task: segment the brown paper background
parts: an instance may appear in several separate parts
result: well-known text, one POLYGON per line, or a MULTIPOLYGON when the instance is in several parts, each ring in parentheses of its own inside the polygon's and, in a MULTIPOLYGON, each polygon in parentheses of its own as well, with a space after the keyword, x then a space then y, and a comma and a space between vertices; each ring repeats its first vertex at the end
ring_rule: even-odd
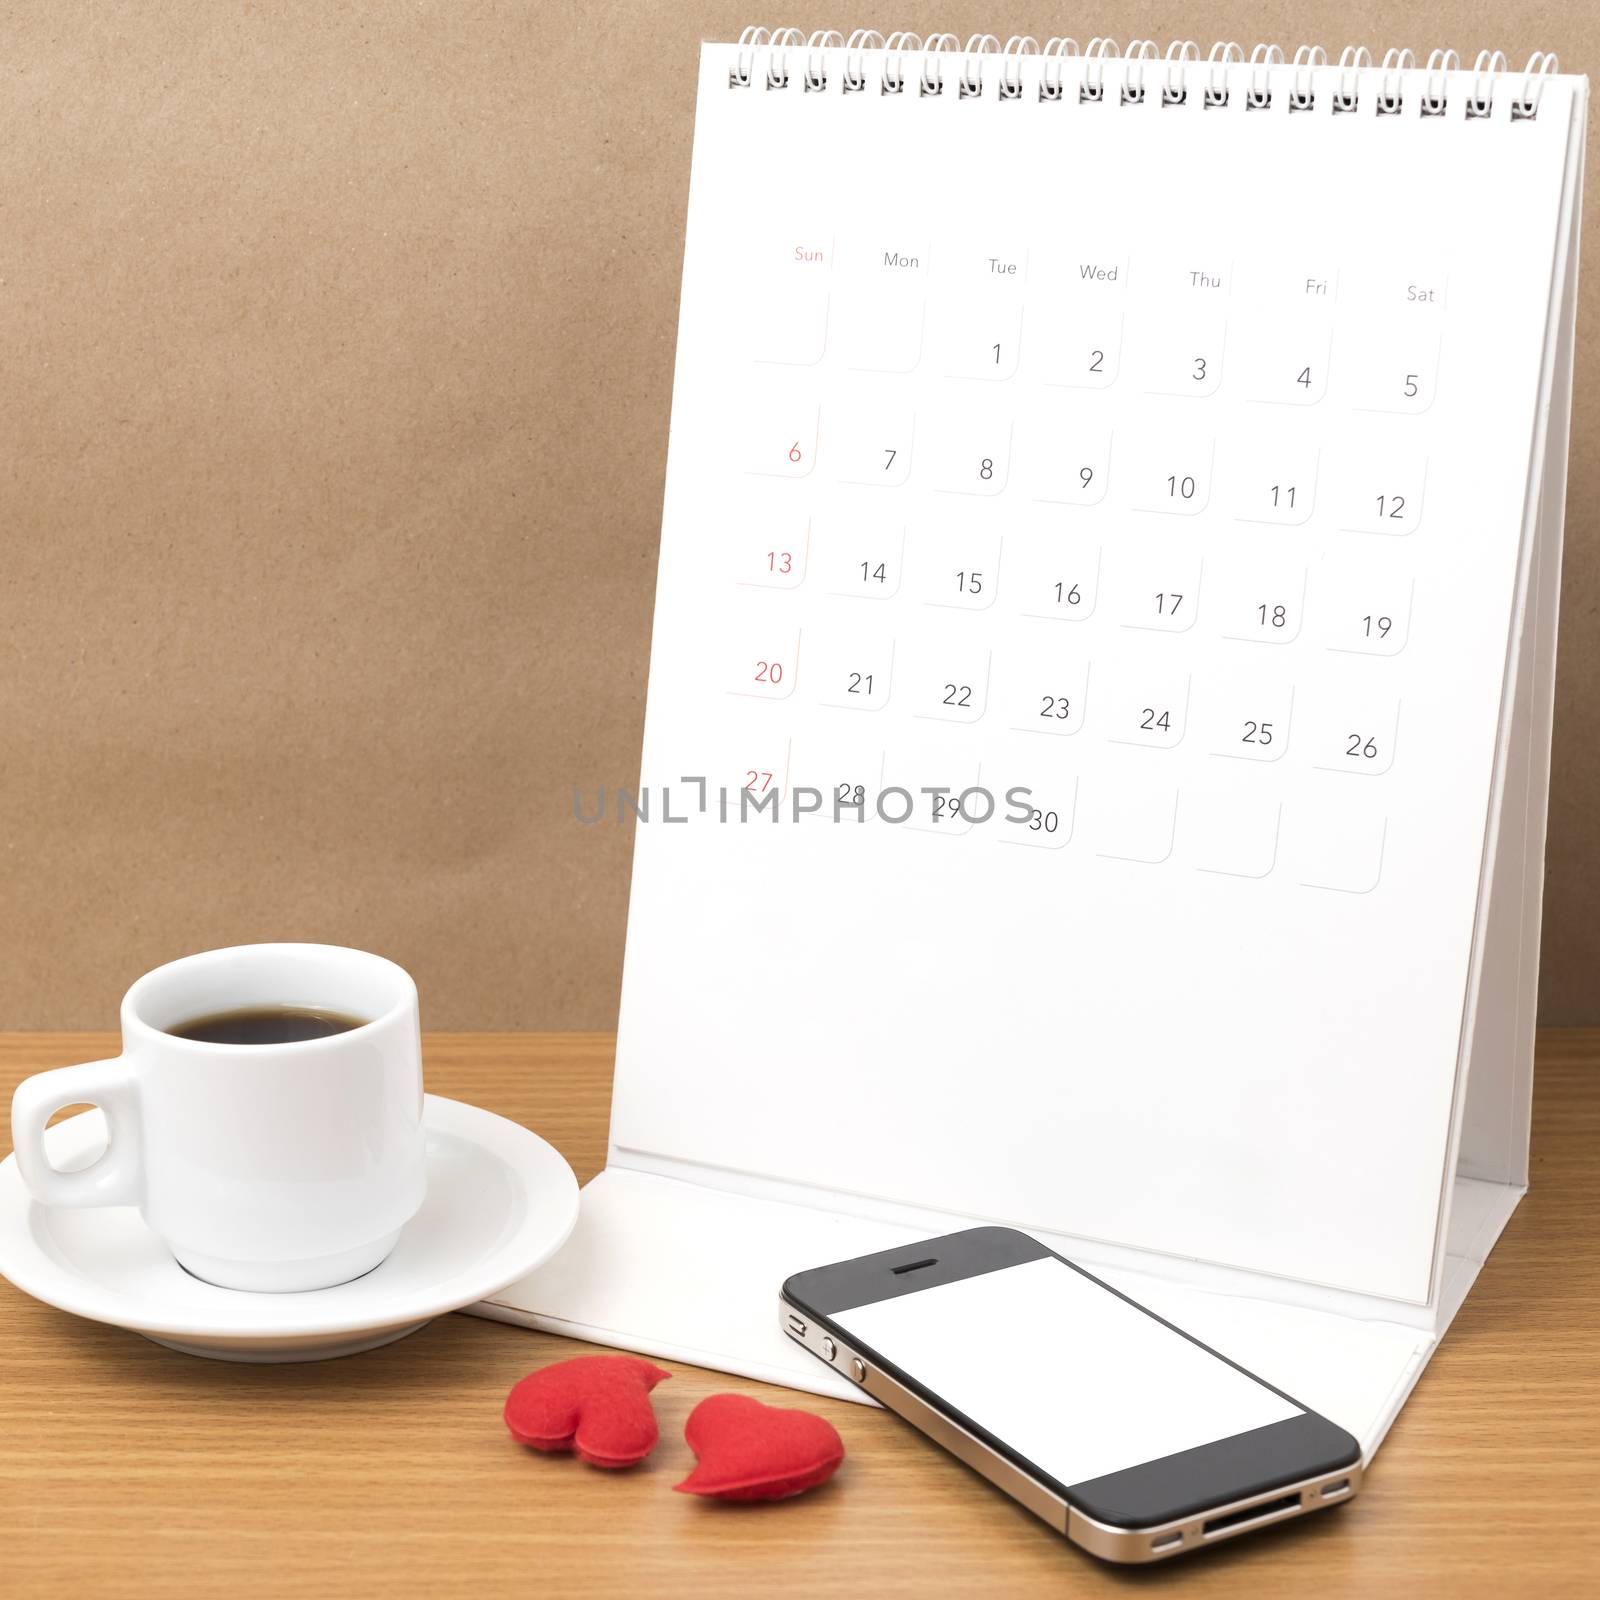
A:
MULTIPOLYGON (((6 6, 0 41, 0 810, 0 1028, 106 1026, 121 988, 147 966, 196 948, 260 938, 316 938, 377 948, 414 970, 434 1027, 608 1027, 617 1002, 631 835, 571 819, 571 786, 631 783, 637 770, 699 39, 735 37, 748 5, 60 3, 6 6)), ((1580 335, 1541 1001, 1547 1022, 1600 1021, 1595 794, 1600 761, 1598 272, 1589 273, 1580 335)), ((1573 71, 1600 63, 1600 14, 1585 0, 1522 9, 1477 3, 1149 6, 1098 0, 1081 29, 1130 38, 1393 44, 1503 47, 1517 65, 1536 47, 1555 47, 1573 71)), ((794 18, 799 24, 1050 33, 1062 15, 1033 0, 794 18)))

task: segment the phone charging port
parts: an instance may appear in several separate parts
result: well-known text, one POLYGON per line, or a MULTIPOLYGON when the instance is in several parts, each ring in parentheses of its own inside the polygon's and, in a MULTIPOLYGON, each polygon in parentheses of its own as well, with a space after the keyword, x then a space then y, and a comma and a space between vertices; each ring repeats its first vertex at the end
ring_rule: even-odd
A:
POLYGON ((1289 1510, 1298 1508, 1301 1503, 1299 1493, 1294 1493, 1256 1504, 1204 1521, 1203 1536, 1210 1537, 1235 1527, 1272 1517, 1289 1510))

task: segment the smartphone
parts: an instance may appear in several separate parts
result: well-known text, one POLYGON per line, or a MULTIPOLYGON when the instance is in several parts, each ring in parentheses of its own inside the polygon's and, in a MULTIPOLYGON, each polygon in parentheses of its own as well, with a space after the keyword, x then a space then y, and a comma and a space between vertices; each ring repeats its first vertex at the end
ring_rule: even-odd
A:
POLYGON ((979 1227, 799 1273, 783 1285, 779 1314, 786 1334, 1083 1548, 1107 1560, 1139 1564, 1165 1559, 1353 1499, 1361 1484, 1361 1454, 1356 1438, 1022 1232, 1004 1227, 979 1227))

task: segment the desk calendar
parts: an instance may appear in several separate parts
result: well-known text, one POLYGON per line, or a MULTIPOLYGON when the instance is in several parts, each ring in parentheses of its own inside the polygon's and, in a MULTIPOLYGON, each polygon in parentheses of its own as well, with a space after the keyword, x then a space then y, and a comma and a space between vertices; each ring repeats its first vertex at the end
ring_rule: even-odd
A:
POLYGON ((1031 1229, 1376 1446, 1524 1188, 1586 80, 1500 59, 1256 49, 971 40, 753 32, 702 57, 642 782, 658 811, 638 832, 609 1160, 568 1249, 486 1312, 830 1393, 842 1385, 779 1336, 772 1305, 788 1272, 979 1219, 1031 1229))

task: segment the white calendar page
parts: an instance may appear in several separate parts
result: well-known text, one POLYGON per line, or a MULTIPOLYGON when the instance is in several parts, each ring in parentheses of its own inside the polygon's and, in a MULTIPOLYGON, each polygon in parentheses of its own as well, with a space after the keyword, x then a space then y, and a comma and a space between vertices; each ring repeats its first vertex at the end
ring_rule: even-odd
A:
POLYGON ((1409 74, 1403 114, 1330 114, 1334 72, 1317 73, 1318 110, 1291 114, 1286 70, 1274 71, 1272 106, 1117 104, 1118 62, 1104 103, 1040 102, 1034 61, 1016 101, 957 97, 953 62, 940 97, 870 92, 823 91, 729 86, 732 46, 703 52, 642 781, 658 805, 638 834, 613 1116, 613 1160, 668 1172, 711 1169, 1018 1225, 1421 1304, 1429 1299, 1445 1193, 1465 1001, 1519 562, 1573 80, 1552 80, 1535 120, 1467 119, 1462 91, 1439 119, 1418 116, 1420 74, 1409 74), (793 819, 793 796, 861 789, 869 820, 793 819), (781 816, 722 822, 717 788, 776 796, 781 816), (884 787, 918 799, 910 823, 871 815, 884 787))

